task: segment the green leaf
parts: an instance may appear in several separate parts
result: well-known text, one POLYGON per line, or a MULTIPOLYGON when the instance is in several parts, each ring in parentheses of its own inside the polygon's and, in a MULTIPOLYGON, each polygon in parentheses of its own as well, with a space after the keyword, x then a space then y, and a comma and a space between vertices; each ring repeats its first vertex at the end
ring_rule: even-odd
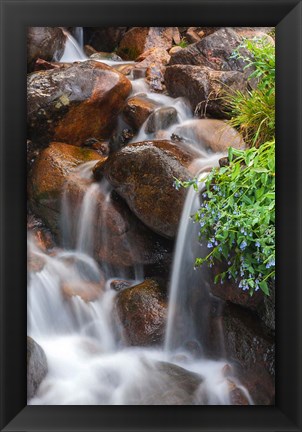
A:
POLYGON ((269 295, 269 289, 266 281, 261 281, 259 284, 260 287, 264 294, 269 295))

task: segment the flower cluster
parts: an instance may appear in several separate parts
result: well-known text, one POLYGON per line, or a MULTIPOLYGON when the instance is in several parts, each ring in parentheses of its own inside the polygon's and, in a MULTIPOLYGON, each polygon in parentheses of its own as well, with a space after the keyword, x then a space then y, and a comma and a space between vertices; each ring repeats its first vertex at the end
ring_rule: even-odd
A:
MULTIPOLYGON (((239 289, 252 293, 261 289, 265 294, 269 294, 268 283, 275 276, 275 142, 271 141, 258 148, 254 148, 244 151, 229 148, 229 155, 230 165, 219 169, 214 168, 205 181, 205 190, 201 195, 201 205, 194 217, 195 222, 199 223, 200 229, 199 237, 201 242, 206 241, 208 252, 206 256, 196 259, 196 266, 201 265, 206 261, 211 268, 217 260, 227 262, 227 270, 216 276, 216 283, 219 279, 222 283, 226 279, 234 279, 238 284, 239 289)), ((191 185, 196 185, 196 180, 185 182, 180 182, 176 185, 187 187, 191 185)))

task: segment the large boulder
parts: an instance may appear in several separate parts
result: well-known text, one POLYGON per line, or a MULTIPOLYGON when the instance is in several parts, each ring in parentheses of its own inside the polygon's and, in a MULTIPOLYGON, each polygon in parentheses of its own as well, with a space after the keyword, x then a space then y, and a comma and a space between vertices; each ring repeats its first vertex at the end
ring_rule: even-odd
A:
POLYGON ((179 33, 177 27, 134 27, 127 31, 120 42, 117 54, 126 60, 134 60, 142 53, 151 48, 162 48, 166 50, 170 49, 172 47, 173 41, 179 41, 179 33))
POLYGON ((31 399, 35 395, 38 388, 42 381, 45 377, 48 371, 48 368, 46 356, 41 346, 36 343, 31 337, 27 336, 27 400, 31 399))
POLYGON ((222 352, 217 354, 226 356, 229 361, 233 363, 240 381, 247 389, 256 405, 269 405, 274 404, 275 390, 275 342, 273 337, 262 324, 260 319, 253 313, 248 310, 230 303, 225 303, 222 308, 216 309, 217 317, 217 325, 213 327, 213 334, 210 334, 208 339, 213 346, 213 350, 217 349, 217 330, 220 329, 223 342, 222 347, 222 352))
MULTIPOLYGON (((199 41, 176 53, 170 58, 170 65, 177 64, 181 64, 205 66, 215 70, 221 70, 228 71, 233 70, 243 72, 245 72, 245 67, 247 64, 244 60, 231 57, 234 50, 239 47, 243 40, 235 31, 230 28, 222 28, 217 31, 203 38, 199 41)), ((247 50, 241 49, 242 54, 249 58, 249 54, 247 50)))
POLYGON ((130 208, 144 224, 160 235, 171 239, 176 235, 186 193, 183 188, 177 191, 173 184, 175 179, 187 180, 190 176, 188 168, 195 157, 188 151, 169 141, 145 141, 127 145, 110 156, 106 162, 99 168, 120 196, 124 198, 130 208))
POLYGON ((116 301, 116 310, 119 321, 121 325, 123 338, 126 343, 132 345, 145 346, 162 343, 164 337, 167 311, 167 302, 162 289, 157 282, 150 279, 140 284, 124 290, 118 293, 116 301))
POLYGON ((81 148, 63 143, 53 142, 45 149, 40 154, 34 163, 28 183, 28 192, 31 207, 34 213, 41 217, 46 224, 53 232, 58 233, 59 217, 62 195, 66 181, 74 175, 75 168, 84 163, 95 160, 97 162, 105 159, 95 151, 85 148, 81 148))
POLYGON ((85 27, 84 35, 85 37, 85 42, 92 46, 96 51, 100 51, 111 52, 115 50, 127 30, 127 27, 85 27))
POLYGON ((200 117, 210 116, 218 118, 229 118, 227 102, 223 98, 224 94, 233 91, 238 91, 245 92, 247 88, 247 82, 243 73, 238 71, 220 71, 211 69, 207 67, 201 66, 183 65, 177 64, 166 67, 165 76, 165 84, 169 94, 173 97, 184 97, 188 99, 193 110, 196 110, 196 114, 200 117))
POLYGON ((190 120, 175 128, 174 133, 175 138, 178 138, 200 143, 205 149, 215 152, 226 152, 229 147, 232 147, 238 149, 244 149, 245 144, 240 134, 227 123, 221 120, 211 119, 197 119, 195 120, 190 120))
MULTIPOLYGON (((92 201, 95 206, 95 211, 91 222, 92 242, 96 259, 114 266, 129 267, 138 264, 154 265, 164 261, 170 254, 171 245, 151 232, 134 216, 125 203, 119 196, 110 191, 109 185, 101 185, 92 191, 92 201)), ((84 195, 91 185, 91 180, 82 178, 75 168, 82 163, 92 161, 101 164, 106 160, 95 151, 60 143, 52 143, 49 147, 43 150, 35 162, 29 181, 28 188, 30 205, 33 211, 44 220, 48 227, 59 236, 60 217, 63 192, 74 214, 79 214, 84 195)), ((68 222, 70 231, 73 235, 72 241, 75 246, 78 217, 73 217, 68 222)))
POLYGON ((158 107, 157 103, 143 96, 134 96, 129 98, 126 103, 123 112, 123 117, 127 124, 132 127, 135 131, 139 130, 142 125, 147 119, 152 112, 158 107))
POLYGON ((61 28, 57 27, 29 27, 27 34, 27 67, 29 72, 33 70, 35 63, 38 58, 50 61, 54 59, 58 60, 62 55, 64 50, 66 37, 64 33, 61 28))
POLYGON ((76 145, 80 145, 88 138, 104 139, 109 137, 115 126, 119 112, 123 109, 124 103, 131 90, 131 83, 125 76, 112 68, 102 63, 93 61, 79 62, 62 69, 55 69, 37 72, 29 75, 27 83, 28 129, 29 138, 40 143, 45 146, 51 141, 60 141, 76 145))

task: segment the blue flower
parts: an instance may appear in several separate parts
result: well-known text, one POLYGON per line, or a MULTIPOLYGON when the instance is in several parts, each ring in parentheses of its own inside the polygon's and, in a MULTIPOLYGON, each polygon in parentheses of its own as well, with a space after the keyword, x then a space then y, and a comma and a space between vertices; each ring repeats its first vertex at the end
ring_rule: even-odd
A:
POLYGON ((247 244, 244 240, 240 245, 240 249, 243 250, 246 248, 247 244))
POLYGON ((260 244, 258 240, 255 244, 255 246, 259 248, 260 246, 260 244))
POLYGON ((208 242, 207 246, 208 248, 212 248, 213 246, 214 245, 210 242, 208 242))
POLYGON ((207 198, 207 193, 203 193, 202 196, 203 198, 207 198))

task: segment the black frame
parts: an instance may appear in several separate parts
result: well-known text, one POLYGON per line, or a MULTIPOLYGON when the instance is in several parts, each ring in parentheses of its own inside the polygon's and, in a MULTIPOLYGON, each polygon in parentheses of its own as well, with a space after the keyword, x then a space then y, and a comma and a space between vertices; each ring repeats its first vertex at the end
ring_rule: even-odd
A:
POLYGON ((301 297, 301 170, 301 53, 302 5, 300 0, 189 0, 185 1, 157 0, 112 0, 108 1, 94 0, 31 0, 1 0, 1 135, 0 159, 1 167, 1 274, 1 401, 0 426, 3 431, 65 430, 82 431, 221 431, 301 431, 301 316, 302 312, 301 297), (276 406, 224 407, 193 407, 183 406, 179 407, 83 406, 79 407, 57 406, 26 406, 26 180, 26 26, 74 26, 79 24, 91 26, 146 25, 201 25, 206 26, 277 26, 277 270, 277 393, 276 406))

